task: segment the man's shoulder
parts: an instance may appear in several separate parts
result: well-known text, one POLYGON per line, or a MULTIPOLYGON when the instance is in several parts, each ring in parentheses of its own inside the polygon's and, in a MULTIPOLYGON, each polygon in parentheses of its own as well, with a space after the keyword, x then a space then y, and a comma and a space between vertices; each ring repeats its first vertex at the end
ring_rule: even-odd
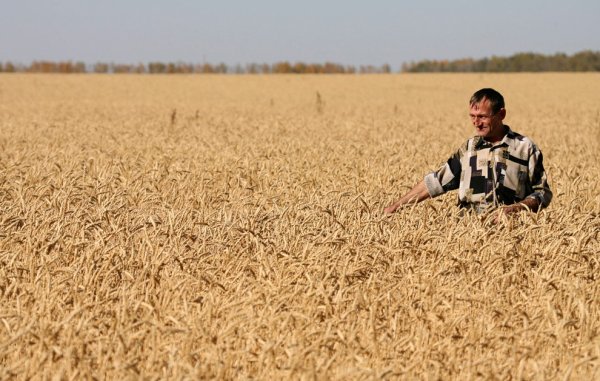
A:
POLYGON ((506 126, 507 128, 507 132, 506 137, 509 139, 515 140, 520 142, 524 142, 531 141, 528 137, 517 132, 513 130, 508 126, 506 126))
POLYGON ((507 125, 508 131, 505 138, 509 146, 516 149, 522 149, 526 148, 528 150, 538 150, 537 146, 533 140, 527 136, 521 134, 513 130, 507 125))

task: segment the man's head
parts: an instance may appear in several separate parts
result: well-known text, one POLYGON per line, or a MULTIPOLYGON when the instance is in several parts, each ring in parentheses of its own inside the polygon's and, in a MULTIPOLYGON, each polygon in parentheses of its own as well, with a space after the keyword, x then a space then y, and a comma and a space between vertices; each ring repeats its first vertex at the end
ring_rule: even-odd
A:
POLYGON ((474 93, 469 102, 470 108, 470 117, 476 131, 476 134, 492 142, 500 140, 504 136, 505 130, 504 126, 502 122, 506 115, 504 100, 503 96, 495 90, 490 88, 484 88, 474 93))

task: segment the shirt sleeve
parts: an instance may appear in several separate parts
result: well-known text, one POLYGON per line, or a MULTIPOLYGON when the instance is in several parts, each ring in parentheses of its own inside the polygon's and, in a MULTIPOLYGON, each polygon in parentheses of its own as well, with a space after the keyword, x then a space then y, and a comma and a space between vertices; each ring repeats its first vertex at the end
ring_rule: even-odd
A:
POLYGON ((435 197, 445 193, 451 190, 455 190, 459 187, 462 168, 461 160, 465 151, 467 142, 465 145, 461 147, 443 164, 436 170, 426 175, 424 181, 430 196, 435 197))
POLYGON ((525 198, 535 198, 539 203, 541 208, 547 207, 551 201, 553 196, 547 180, 547 176, 543 164, 543 156, 541 151, 534 145, 532 154, 530 156, 528 162, 530 177, 530 181, 532 192, 525 198))

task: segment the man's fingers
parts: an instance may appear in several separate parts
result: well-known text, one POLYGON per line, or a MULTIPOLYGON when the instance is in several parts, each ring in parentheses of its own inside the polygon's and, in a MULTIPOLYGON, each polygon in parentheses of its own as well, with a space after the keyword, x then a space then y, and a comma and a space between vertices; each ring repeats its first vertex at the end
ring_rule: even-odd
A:
POLYGON ((392 206, 391 206, 384 208, 384 214, 389 214, 394 213, 394 212, 396 208, 392 206))

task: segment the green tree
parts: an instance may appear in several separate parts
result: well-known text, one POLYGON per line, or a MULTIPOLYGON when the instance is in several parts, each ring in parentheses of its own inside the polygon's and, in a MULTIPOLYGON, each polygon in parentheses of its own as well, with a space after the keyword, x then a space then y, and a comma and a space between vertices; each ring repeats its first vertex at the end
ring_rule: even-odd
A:
POLYGON ((156 74, 165 73, 166 71, 166 66, 164 63, 160 62, 150 62, 148 65, 148 72, 151 74, 156 74))
POLYGON ((94 64, 93 68, 93 72, 96 73, 108 73, 109 71, 109 64, 107 63, 97 62, 99 63, 94 64))
POLYGON ((280 74, 284 74, 291 73, 292 71, 292 67, 289 62, 283 61, 284 62, 279 62, 274 64, 272 70, 273 73, 280 74))

